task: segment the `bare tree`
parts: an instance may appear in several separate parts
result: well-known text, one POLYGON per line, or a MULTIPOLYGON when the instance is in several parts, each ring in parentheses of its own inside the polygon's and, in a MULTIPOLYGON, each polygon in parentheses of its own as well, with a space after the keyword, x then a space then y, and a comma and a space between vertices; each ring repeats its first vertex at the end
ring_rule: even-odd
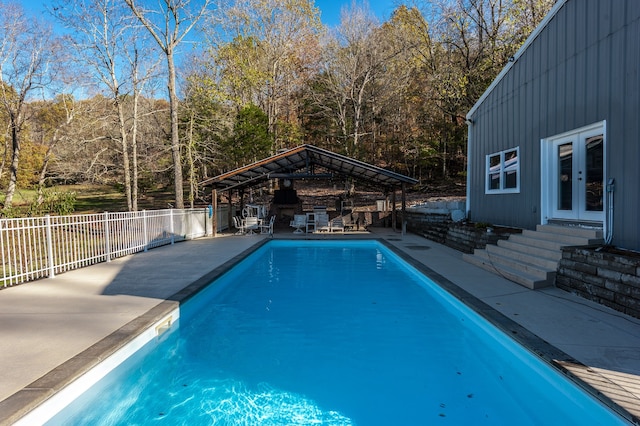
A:
MULTIPOLYGON (((51 138, 54 130, 59 129, 57 142, 53 148, 49 170, 46 176, 54 181, 71 183, 84 182, 103 184, 122 183, 122 156, 120 151, 114 148, 113 141, 119 137, 118 121, 113 119, 114 107, 111 97, 97 95, 90 98, 73 101, 73 120, 66 126, 66 111, 58 98, 46 109, 56 114, 47 122, 41 122, 37 128, 36 141, 41 141, 40 132, 45 132, 44 138, 51 138)), ((127 123, 132 123, 134 113, 138 116, 135 133, 132 126, 130 134, 132 161, 132 174, 137 172, 139 176, 137 185, 139 197, 153 184, 162 180, 168 184, 172 181, 166 178, 169 166, 170 153, 165 142, 169 136, 168 115, 168 102, 140 96, 135 107, 134 96, 127 96, 124 105, 127 123), (139 163, 135 167, 133 161, 139 163)))
POLYGON ((183 179, 181 156, 181 148, 179 134, 178 100, 176 83, 177 73, 175 63, 175 54, 177 48, 186 36, 206 13, 213 0, 203 0, 199 6, 192 5, 191 0, 159 0, 156 10, 148 9, 133 0, 125 0, 126 3, 155 40, 166 57, 168 74, 168 85, 171 126, 171 146, 174 171, 174 183, 177 208, 184 208, 183 179))
POLYGON ((384 70, 383 64, 389 59, 389 55, 379 43, 378 35, 380 26, 366 5, 361 7, 354 2, 349 8, 343 8, 341 15, 341 22, 324 45, 321 80, 323 90, 316 102, 327 112, 332 113, 339 127, 344 151, 348 155, 359 155, 361 139, 371 130, 364 127, 366 105, 371 103, 374 83, 384 70))
POLYGON ((54 155, 54 151, 58 144, 69 139, 71 137, 69 130, 71 124, 75 118, 75 101, 72 95, 58 95, 54 101, 46 101, 42 108, 38 108, 37 119, 32 127, 33 134, 37 139, 39 144, 45 148, 44 156, 42 162, 38 175, 36 204, 39 206, 44 202, 44 189, 49 165, 54 155))
MULTIPOLYGON (((415 146, 426 155, 429 170, 439 166, 441 177, 447 177, 463 170, 465 158, 465 115, 543 17, 555 1, 551 0, 418 0, 413 3, 423 8, 420 14, 417 7, 397 9, 391 22, 399 31, 395 42, 403 43, 410 55, 408 61, 414 68, 414 74, 409 86, 419 95, 407 96, 407 101, 412 98, 417 99, 406 113, 414 118, 421 147, 415 146)), ((408 132, 404 132, 400 137, 405 137, 408 132)))
POLYGON ((274 141, 273 151, 287 146, 290 137, 278 123, 290 125, 294 119, 293 108, 294 93, 300 90, 316 71, 318 49, 318 37, 322 30, 318 10, 310 0, 236 0, 228 3, 212 25, 221 30, 212 37, 215 66, 221 68, 220 86, 228 91, 227 95, 239 110, 251 103, 260 107, 268 116, 269 131, 274 141))
POLYGON ((60 0, 53 9, 56 16, 66 27, 74 30, 72 41, 79 54, 78 61, 90 67, 91 75, 100 88, 106 89, 113 102, 118 130, 118 140, 121 152, 123 180, 128 209, 133 211, 137 210, 137 174, 136 131, 137 125, 136 106, 140 88, 142 87, 140 73, 141 63, 149 64, 143 73, 144 79, 148 79, 155 67, 151 59, 154 50, 145 45, 145 41, 141 36, 142 28, 135 17, 131 16, 128 7, 116 0, 89 0, 85 2, 78 2, 71 0, 60 0), (128 95, 132 95, 134 102, 134 112, 132 117, 124 110, 128 95), (142 51, 147 52, 143 61, 138 53, 142 51), (132 124, 127 123, 131 118, 132 124))
POLYGON ((51 178, 59 182, 93 182, 104 183, 110 180, 114 171, 120 169, 121 158, 113 154, 112 139, 111 135, 113 126, 112 120, 104 119, 113 114, 113 103, 110 98, 99 95, 89 99, 77 100, 70 104, 70 99, 65 98, 65 104, 50 107, 56 112, 52 125, 41 123, 44 133, 49 132, 48 128, 62 127, 59 136, 62 140, 53 147, 53 155, 48 174, 51 178), (65 124, 68 118, 74 118, 65 124), (60 112, 61 106, 66 107, 60 112))
POLYGON ((54 76, 54 54, 59 46, 51 31, 50 27, 32 17, 27 17, 20 5, 13 3, 0 3, 1 12, 0 17, 0 105, 4 110, 9 120, 11 147, 11 157, 9 175, 9 182, 6 192, 4 208, 8 210, 12 206, 14 194, 16 190, 23 130, 28 119, 26 106, 32 96, 41 93, 54 76))

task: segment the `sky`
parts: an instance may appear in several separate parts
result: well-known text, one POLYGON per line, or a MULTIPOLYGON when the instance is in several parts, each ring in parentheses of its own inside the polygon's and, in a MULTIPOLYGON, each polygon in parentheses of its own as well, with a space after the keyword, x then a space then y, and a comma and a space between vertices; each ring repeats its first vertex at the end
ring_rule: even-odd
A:
MULTIPOLYGON (((321 19, 324 24, 330 26, 338 26, 340 19, 341 8, 350 6, 353 0, 315 0, 315 4, 321 11, 321 19)), ((368 0, 369 10, 382 22, 388 20, 391 14, 398 4, 403 3, 399 0, 368 0)), ((35 14, 40 14, 44 12, 47 6, 50 6, 53 2, 50 0, 16 0, 27 10, 35 14)), ((360 5, 367 0, 356 0, 356 4, 360 5)))
MULTIPOLYGON (((338 26, 340 19, 340 14, 342 8, 351 6, 353 0, 315 0, 315 4, 321 11, 321 19, 324 24, 330 26, 338 26)), ((397 5, 402 2, 398 0, 369 0, 368 3, 370 11, 377 17, 380 22, 388 20, 397 5)), ((363 0, 358 0, 356 4, 363 4, 363 0)))

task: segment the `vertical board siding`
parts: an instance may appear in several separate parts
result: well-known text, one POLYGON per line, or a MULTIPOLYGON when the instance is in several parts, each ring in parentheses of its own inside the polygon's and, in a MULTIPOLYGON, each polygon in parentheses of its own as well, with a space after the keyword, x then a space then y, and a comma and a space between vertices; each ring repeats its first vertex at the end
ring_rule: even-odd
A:
POLYGON ((541 178, 540 140, 604 120, 607 124, 607 177, 616 178, 614 233, 614 245, 640 250, 640 227, 638 219, 640 208, 640 68, 640 0, 568 0, 557 12, 491 91, 474 111, 470 130, 473 156, 469 160, 471 220, 533 229, 540 221, 541 178), (521 166, 520 194, 485 194, 485 155, 516 146, 520 146, 521 166))
POLYGON ((640 180, 639 176, 640 160, 640 22, 640 2, 627 2, 626 23, 628 27, 624 32, 624 54, 621 59, 625 61, 626 65, 622 71, 624 75, 622 92, 618 98, 622 109, 618 114, 618 118, 623 121, 622 133, 616 136, 615 141, 620 148, 608 151, 615 160, 610 160, 608 164, 624 165, 618 170, 613 171, 609 174, 616 179, 616 201, 614 239, 614 243, 624 246, 631 247, 632 242, 636 243, 635 249, 640 250, 640 227, 638 223, 640 195, 640 180))

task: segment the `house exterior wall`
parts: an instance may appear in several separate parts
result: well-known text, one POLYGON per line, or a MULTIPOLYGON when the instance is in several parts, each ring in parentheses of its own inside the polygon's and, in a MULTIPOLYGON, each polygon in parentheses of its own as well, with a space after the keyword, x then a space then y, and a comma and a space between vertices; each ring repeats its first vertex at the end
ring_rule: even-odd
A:
POLYGON ((640 0, 568 0, 558 8, 546 24, 507 67, 499 78, 469 113, 469 148, 468 207, 471 220, 532 229, 544 220, 541 210, 541 140, 595 123, 606 122, 605 179, 615 178, 613 237, 612 244, 631 249, 640 250, 640 0), (519 146, 520 188, 519 193, 485 194, 486 155, 519 146))

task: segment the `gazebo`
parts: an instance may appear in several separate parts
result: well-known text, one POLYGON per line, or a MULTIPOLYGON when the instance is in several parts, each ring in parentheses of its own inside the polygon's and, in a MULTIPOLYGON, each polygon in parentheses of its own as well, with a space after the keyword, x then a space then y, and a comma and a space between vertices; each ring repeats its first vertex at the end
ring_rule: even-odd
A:
MULTIPOLYGON (((392 222, 396 224, 396 191, 401 191, 401 211, 404 218, 406 206, 406 186, 418 183, 416 179, 311 145, 305 144, 292 149, 286 150, 251 164, 247 165, 200 182, 201 186, 210 187, 212 191, 213 215, 217 210, 217 198, 218 192, 229 191, 229 201, 233 190, 241 192, 248 188, 265 186, 274 179, 278 179, 284 191, 278 194, 282 203, 287 203, 288 193, 286 189, 291 186, 294 180, 307 179, 331 179, 337 177, 350 177, 391 195, 392 211, 392 222)), ((218 220, 214 217, 214 224, 218 220)))

